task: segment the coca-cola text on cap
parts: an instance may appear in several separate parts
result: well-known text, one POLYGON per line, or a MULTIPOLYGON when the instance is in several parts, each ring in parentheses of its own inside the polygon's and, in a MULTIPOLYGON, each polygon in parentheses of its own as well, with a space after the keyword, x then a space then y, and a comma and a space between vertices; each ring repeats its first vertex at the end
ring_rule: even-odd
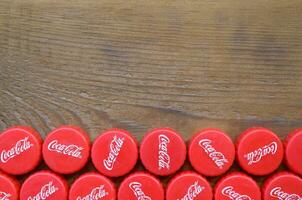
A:
POLYGON ((285 145, 285 162, 288 168, 292 171, 302 176, 302 161, 301 157, 302 153, 302 128, 301 128, 294 131, 288 135, 284 143, 285 145))
POLYGON ((151 175, 147 173, 143 172, 137 172, 135 173, 130 175, 123 180, 119 188, 118 193, 118 199, 121 200, 142 200, 140 199, 149 200, 164 200, 164 191, 163 187, 161 183, 158 179, 151 175))
POLYGON ((261 200, 261 191, 259 187, 255 181, 250 177, 242 173, 238 172, 233 172, 220 179, 216 185, 215 190, 215 195, 214 199, 217 200, 261 200))
POLYGON ((281 141, 276 134, 269 130, 265 128, 259 127, 255 127, 257 128, 252 128, 248 129, 241 134, 237 141, 236 148, 237 146, 237 160, 240 166, 247 172, 251 174, 260 176, 269 174, 276 170, 280 165, 283 159, 283 155, 284 151, 283 149, 283 145, 281 141))
POLYGON ((66 174, 70 174, 75 172, 79 170, 84 167, 87 162, 89 158, 90 150, 90 141, 88 136, 86 132, 80 128, 75 126, 70 126, 65 125, 54 130, 48 134, 44 142, 43 147, 43 157, 45 161, 49 168, 58 173, 66 174))
POLYGON ((27 173, 33 170, 40 163, 41 157, 41 152, 42 140, 39 133, 30 127, 24 126, 17 126, 9 128, 0 134, 0 169, 6 173, 14 175, 19 175, 27 173))
POLYGON ((115 200, 116 198, 116 192, 114 184, 107 178, 97 173, 91 172, 79 176, 81 177, 77 178, 71 186, 69 193, 69 200, 99 200, 97 199, 106 200, 115 200))
POLYGON ((265 181, 264 185, 262 188, 262 196, 263 200, 301 200, 302 198, 302 179, 299 177, 291 173, 287 172, 280 172, 274 175, 273 175, 265 181))
POLYGON ((172 178, 168 184, 168 186, 166 192, 166 200, 184 199, 205 200, 212 200, 213 196, 212 189, 209 183, 205 178, 194 172, 188 171, 179 174, 172 178))
POLYGON ((68 187, 67 183, 64 179, 50 171, 40 171, 33 174, 27 178, 24 182, 21 187, 20 194, 20 200, 36 200, 40 199, 55 200, 67 200, 68 192, 68 187))
POLYGON ((157 175, 164 176, 170 175, 174 173, 180 169, 184 163, 186 156, 186 145, 184 141, 180 135, 175 131, 169 128, 159 128, 153 130, 145 135, 141 143, 140 148, 140 157, 143 164, 146 169, 152 173, 157 175))
POLYGON ((19 198, 19 190, 20 186, 18 181, 15 179, 9 176, 2 173, 0 173, 0 199, 3 200, 18 200, 19 198))
POLYGON ((107 176, 111 177, 115 177, 122 176, 130 172, 134 167, 137 161, 138 157, 138 147, 137 142, 133 136, 128 132, 124 130, 118 129, 111 129, 101 134, 93 143, 91 155, 93 164, 99 172, 107 176))
POLYGON ((231 139, 227 134, 220 130, 212 128, 208 128, 201 131, 194 135, 190 142, 188 152, 190 162, 194 169, 200 173, 206 176, 218 176, 226 172, 232 165, 234 161, 235 157, 235 147, 231 139))

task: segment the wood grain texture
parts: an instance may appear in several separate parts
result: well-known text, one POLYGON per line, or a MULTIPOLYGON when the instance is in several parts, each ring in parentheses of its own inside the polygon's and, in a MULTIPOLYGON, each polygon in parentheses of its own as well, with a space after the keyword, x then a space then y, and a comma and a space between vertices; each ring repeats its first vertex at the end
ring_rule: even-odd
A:
POLYGON ((0 0, 0 131, 14 124, 24 124, 33 126, 44 136, 52 129, 63 124, 74 124, 83 127, 93 139, 102 131, 112 127, 117 127, 129 130, 140 140, 146 131, 156 127, 168 126, 177 130, 188 140, 196 130, 207 127, 218 127, 228 132, 233 139, 243 130, 251 126, 264 126, 272 129, 282 138, 291 130, 302 125, 302 1, 296 0, 238 1, 234 0, 216 1, 128 1, 96 0, 79 1, 69 0, 54 1, 48 0, 0 0))

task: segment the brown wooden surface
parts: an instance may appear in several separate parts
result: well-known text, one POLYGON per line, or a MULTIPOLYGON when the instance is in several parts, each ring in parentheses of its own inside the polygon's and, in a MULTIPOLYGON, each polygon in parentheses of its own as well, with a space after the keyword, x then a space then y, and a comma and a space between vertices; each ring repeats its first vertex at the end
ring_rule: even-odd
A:
POLYGON ((283 138, 291 130, 302 125, 302 1, 298 0, 212 1, 123 1, 101 0, 74 1, 28 0, 0 0, 0 131, 14 124, 24 124, 33 126, 44 136, 52 129, 62 124, 75 124, 84 128, 93 139, 103 130, 113 127, 128 129, 140 140, 146 131, 155 127, 168 126, 177 130, 188 140, 196 130, 207 127, 218 127, 228 132, 233 139, 247 127, 259 125, 270 128, 283 138))

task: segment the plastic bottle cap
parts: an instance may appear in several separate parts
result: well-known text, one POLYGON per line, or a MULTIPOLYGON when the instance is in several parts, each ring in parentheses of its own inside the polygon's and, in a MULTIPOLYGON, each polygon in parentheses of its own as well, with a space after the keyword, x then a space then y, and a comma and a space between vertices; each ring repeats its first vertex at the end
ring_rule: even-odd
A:
POLYGON ((278 136, 271 131, 264 128, 258 127, 256 128, 252 128, 248 129, 239 136, 237 143, 237 159, 240 166, 247 172, 254 175, 266 175, 271 173, 279 167, 283 159, 283 154, 284 152, 282 143, 278 136))
POLYGON ((152 173, 157 175, 164 176, 170 175, 174 173, 182 167, 186 158, 186 145, 184 141, 180 135, 172 129, 168 128, 159 128, 152 131, 145 135, 141 143, 140 150, 140 154, 141 160, 145 168, 152 173))
POLYGON ((124 130, 117 129, 113 129, 105 132, 100 135, 94 142, 92 148, 92 154, 91 152, 92 161, 94 165, 100 173, 110 177, 116 177, 124 175, 130 172, 134 167, 137 161, 138 157, 138 149, 136 140, 131 135, 131 134, 124 130))
POLYGON ((58 173, 66 174, 70 174, 80 170, 84 167, 87 162, 89 158, 90 150, 90 143, 88 135, 81 128, 74 126, 63 126, 56 129, 49 133, 46 138, 43 145, 43 157, 45 161, 49 168, 58 173))
POLYGON ((262 193, 263 200, 301 200, 302 198, 302 179, 299 177, 293 174, 286 172, 281 172, 274 175, 265 181, 263 188, 262 193))
POLYGON ((64 179, 57 175, 49 171, 40 171, 33 174, 27 178, 24 182, 21 187, 20 194, 20 200, 33 200, 37 199, 58 200, 67 200, 68 190, 67 182, 64 179))
POLYGON ((25 126, 15 126, 17 127, 12 127, 6 130, 0 134, 0 169, 6 173, 14 175, 19 175, 27 173, 34 169, 41 161, 41 152, 42 140, 39 134, 33 129, 29 127, 25 126))
POLYGON ((235 147, 230 137, 225 133, 217 129, 210 128, 201 131, 196 134, 190 141, 188 153, 190 162, 194 169, 200 173, 206 176, 218 176, 225 173, 232 165, 234 161, 235 157, 235 147))
POLYGON ((75 180, 70 189, 69 196, 69 200, 89 199, 98 200, 98 199, 105 200, 115 200, 116 198, 116 192, 114 184, 107 178, 97 173, 87 173, 82 175, 77 179, 75 180))
POLYGON ((0 199, 3 200, 18 200, 19 196, 19 190, 20 186, 18 181, 11 177, 4 174, 0 173, 0 199))
POLYGON ((119 188, 118 193, 118 199, 125 200, 123 199, 132 200, 144 199, 149 200, 164 200, 164 190, 162 185, 160 181, 153 176, 147 173, 143 172, 137 172, 135 173, 130 175, 123 180, 119 188))
POLYGON ((302 176, 302 161, 301 157, 302 153, 302 128, 301 128, 294 131, 290 134, 288 136, 285 141, 285 162, 288 167, 289 168, 294 172, 302 176))
POLYGON ((212 200, 213 196, 212 191, 212 189, 208 181, 204 178, 196 173, 188 171, 187 172, 183 172, 177 175, 173 178, 172 178, 168 184, 167 190, 166 193, 166 200, 184 199, 205 200, 212 200))
POLYGON ((261 191, 259 187, 255 181, 250 177, 242 173, 236 172, 225 176, 216 184, 215 193, 215 200, 230 200, 234 199, 257 200, 261 200, 261 191))

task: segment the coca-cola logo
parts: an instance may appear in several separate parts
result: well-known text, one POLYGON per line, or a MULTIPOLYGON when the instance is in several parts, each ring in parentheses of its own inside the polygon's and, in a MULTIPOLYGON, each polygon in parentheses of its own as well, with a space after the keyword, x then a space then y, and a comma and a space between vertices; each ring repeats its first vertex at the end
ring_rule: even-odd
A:
POLYGON ((264 157, 269 155, 273 155, 276 154, 278 147, 276 142, 273 142, 269 144, 259 148, 255 150, 244 155, 244 156, 247 160, 248 161, 248 165, 253 165, 251 164, 258 163, 264 157))
POLYGON ((291 194, 284 191, 283 191, 281 187, 277 187, 273 188, 270 192, 270 196, 276 198, 280 200, 302 200, 302 197, 297 194, 291 194))
POLYGON ((164 169, 164 168, 169 169, 170 167, 170 157, 168 151, 168 144, 170 143, 170 139, 165 135, 162 134, 158 136, 159 142, 159 149, 158 153, 159 155, 158 164, 159 170, 164 169))
POLYGON ((69 144, 69 145, 59 143, 58 140, 52 140, 48 145, 48 150, 51 151, 76 158, 82 158, 82 151, 84 148, 73 144, 69 144))
POLYGON ((177 200, 192 200, 196 198, 205 188, 206 187, 201 186, 198 181, 195 182, 189 187, 186 194, 181 198, 179 199, 178 197, 177 200))
POLYGON ((29 200, 44 200, 46 199, 55 193, 60 189, 54 185, 52 181, 50 181, 50 182, 44 185, 37 194, 33 196, 30 196, 26 199, 29 200))
POLYGON ((152 200, 152 198, 146 195, 142 189, 142 184, 138 182, 131 182, 129 185, 130 189, 132 190, 135 195, 137 199, 138 200, 152 200))
POLYGON ((254 199, 247 195, 238 193, 238 192, 234 190, 234 187, 230 186, 226 186, 228 187, 224 187, 222 190, 222 194, 227 197, 228 197, 233 200, 254 200, 254 199))
POLYGON ((76 199, 77 200, 96 200, 101 199, 109 194, 106 190, 105 191, 104 185, 101 185, 91 190, 90 194, 87 195, 83 197, 78 196, 76 199))
POLYGON ((29 141, 29 137, 26 137, 16 142, 16 144, 10 149, 6 150, 2 150, 0 157, 0 159, 2 163, 6 163, 11 159, 19 155, 28 150, 33 146, 35 146, 29 141))
POLYGON ((223 169, 224 165, 229 162, 228 161, 224 154, 220 152, 217 151, 212 145, 212 141, 208 139, 203 139, 199 141, 199 144, 207 155, 208 155, 219 169, 223 169))
POLYGON ((6 193, 2 191, 0 191, 0 200, 9 200, 12 195, 8 193, 6 193))
POLYGON ((121 137, 118 137, 115 135, 109 146, 110 150, 107 159, 104 159, 103 162, 105 168, 110 171, 113 169, 115 162, 119 154, 124 143, 125 138, 121 137))

